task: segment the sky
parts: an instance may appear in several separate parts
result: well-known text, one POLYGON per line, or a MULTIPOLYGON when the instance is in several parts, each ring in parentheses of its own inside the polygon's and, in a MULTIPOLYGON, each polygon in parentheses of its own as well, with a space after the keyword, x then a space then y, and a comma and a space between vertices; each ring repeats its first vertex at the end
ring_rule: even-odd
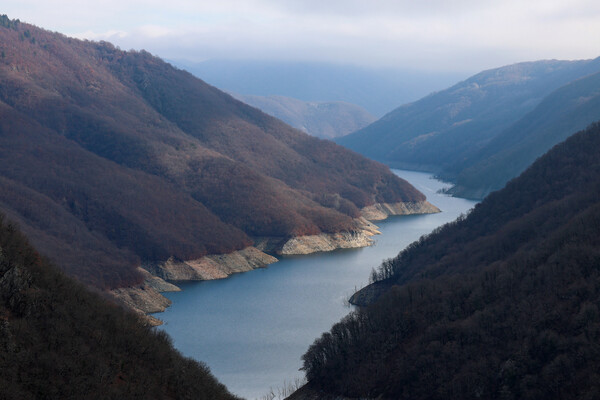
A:
POLYGON ((596 0, 266 0, 106 0, 91 2, 76 0, 1 0, 0 13, 54 31, 80 38, 109 41, 123 49, 144 49, 165 59, 199 62, 209 59, 247 59, 277 61, 327 62, 372 67, 476 72, 517 62, 544 59, 588 59, 600 56, 600 1, 596 0))

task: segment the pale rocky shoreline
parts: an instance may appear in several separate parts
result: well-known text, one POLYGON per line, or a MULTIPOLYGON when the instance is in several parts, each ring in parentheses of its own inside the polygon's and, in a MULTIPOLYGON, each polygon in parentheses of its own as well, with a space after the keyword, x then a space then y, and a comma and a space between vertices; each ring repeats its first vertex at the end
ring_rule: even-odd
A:
POLYGON ((362 217, 356 219, 356 230, 350 231, 284 238, 255 238, 255 245, 228 254, 208 255, 196 260, 179 261, 172 258, 163 263, 145 264, 138 268, 144 277, 143 283, 132 287, 114 289, 110 292, 120 303, 145 316, 151 325, 161 325, 160 320, 147 314, 162 312, 171 304, 170 300, 163 296, 161 292, 180 291, 177 286, 166 281, 210 280, 226 278, 232 274, 263 268, 279 260, 268 253, 279 255, 297 255, 341 249, 366 247, 373 244, 372 236, 380 233, 377 226, 370 221, 383 220, 392 215, 426 214, 441 212, 438 208, 425 201, 416 203, 379 203, 361 209, 362 217))
POLYGON ((366 207, 361 210, 362 216, 369 221, 374 221, 383 220, 393 215, 403 215, 424 214, 437 213, 441 211, 438 208, 427 201, 421 202, 402 202, 390 204, 391 203, 378 203, 366 207))

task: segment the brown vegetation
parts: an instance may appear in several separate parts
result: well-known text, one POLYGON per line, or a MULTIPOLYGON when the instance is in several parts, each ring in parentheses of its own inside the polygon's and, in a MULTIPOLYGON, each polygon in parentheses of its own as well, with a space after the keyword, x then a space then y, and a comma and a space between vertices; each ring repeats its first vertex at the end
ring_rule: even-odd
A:
POLYGON ((250 235, 283 237, 351 229, 359 208, 376 202, 417 201, 425 197, 386 168, 327 141, 312 138, 244 104, 146 52, 124 52, 110 44, 76 40, 2 17, 0 28, 0 168, 2 191, 0 207, 19 223, 40 250, 83 281, 106 289, 138 282, 134 267, 141 260, 189 259, 209 254, 230 252, 251 245, 250 235))

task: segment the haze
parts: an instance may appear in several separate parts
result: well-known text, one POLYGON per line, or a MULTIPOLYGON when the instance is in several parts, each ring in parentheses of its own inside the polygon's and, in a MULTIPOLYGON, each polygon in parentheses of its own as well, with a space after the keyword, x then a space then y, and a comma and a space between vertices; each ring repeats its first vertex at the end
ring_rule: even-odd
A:
POLYGON ((283 61, 324 62, 362 66, 473 73, 485 69, 522 61, 542 59, 571 59, 594 58, 600 54, 600 2, 585 0, 553 1, 489 1, 461 0, 450 2, 438 0, 418 2, 406 1, 330 1, 222 0, 218 3, 205 1, 171 0, 166 8, 164 1, 142 0, 124 1, 108 0, 92 4, 73 0, 46 1, 32 0, 4 0, 2 12, 10 17, 80 38, 111 41, 124 49, 145 49, 164 58, 197 62, 209 59, 254 59, 283 61))

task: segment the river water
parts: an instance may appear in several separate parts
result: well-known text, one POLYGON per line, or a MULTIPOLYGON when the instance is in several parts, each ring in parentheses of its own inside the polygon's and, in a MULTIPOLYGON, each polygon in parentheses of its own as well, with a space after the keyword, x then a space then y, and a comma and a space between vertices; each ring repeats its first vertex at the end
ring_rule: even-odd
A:
POLYGON ((376 244, 368 248, 345 250, 302 256, 287 256, 267 268, 236 275, 223 280, 196 282, 178 282, 183 292, 165 293, 174 303, 165 312, 155 315, 164 321, 162 328, 172 337, 175 347, 185 355, 206 363, 217 378, 235 394, 250 399, 260 398, 273 389, 303 377, 301 357, 312 342, 352 309, 345 301, 353 292, 367 283, 371 269, 378 266, 382 260, 392 257, 414 240, 466 212, 476 204, 472 201, 436 193, 446 185, 432 178, 429 174, 410 171, 394 170, 396 174, 407 180, 427 196, 428 200, 443 211, 438 214, 393 217, 377 223, 382 234, 374 237, 376 244))

